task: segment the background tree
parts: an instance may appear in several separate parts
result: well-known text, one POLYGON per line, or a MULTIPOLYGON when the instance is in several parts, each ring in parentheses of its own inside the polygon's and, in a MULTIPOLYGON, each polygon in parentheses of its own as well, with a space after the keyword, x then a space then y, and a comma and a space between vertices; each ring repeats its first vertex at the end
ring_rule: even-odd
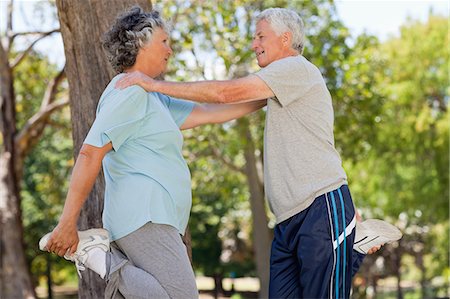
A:
MULTIPOLYGON (((315 62, 325 74, 330 88, 335 90, 339 81, 339 67, 349 51, 344 41, 348 33, 336 16, 334 4, 330 1, 299 2, 281 1, 230 1, 197 3, 188 1, 166 1, 163 6, 165 14, 173 19, 173 46, 176 57, 173 66, 172 78, 183 80, 212 79, 230 79, 244 76, 257 69, 251 45, 254 27, 254 19, 263 9, 274 6, 291 8, 299 12, 305 21, 309 43, 306 47, 305 56, 315 62)), ((196 129, 193 135, 206 136, 210 145, 200 152, 198 148, 189 146, 189 150, 197 150, 196 157, 205 155, 214 157, 230 170, 243 174, 240 188, 248 190, 252 219, 252 238, 256 267, 261 286, 261 297, 267 297, 269 270, 271 233, 264 197, 262 166, 264 111, 259 114, 220 126, 213 126, 196 129)), ((191 159, 189 165, 196 165, 196 159, 191 159)), ((214 185, 223 185, 223 182, 211 181, 214 185)))
POLYGON ((378 258, 385 266, 384 275, 396 275, 398 282, 398 298, 404 297, 399 283, 409 271, 402 266, 404 257, 413 256, 420 278, 422 296, 429 297, 425 292, 431 277, 443 274, 449 258, 440 254, 441 250, 432 251, 432 244, 448 243, 448 226, 449 154, 448 69, 448 23, 446 18, 430 14, 427 22, 410 21, 402 27, 400 37, 390 39, 384 43, 378 43, 374 37, 360 37, 357 41, 347 67, 345 84, 337 97, 337 124, 342 135, 337 135, 343 142, 344 159, 348 162, 347 167, 355 201, 367 217, 383 218, 396 224, 404 230, 405 236, 395 247, 388 246, 379 254, 368 260, 371 264, 378 258), (445 261, 438 267, 427 261, 430 254, 445 261), (438 231, 442 232, 441 241, 435 237, 438 231))
MULTIPOLYGON (((450 119, 448 109, 448 25, 445 18, 431 14, 427 22, 408 21, 402 29, 400 36, 383 41, 366 34, 350 39, 347 30, 340 22, 332 2, 324 1, 298 3, 285 1, 241 2, 224 1, 225 12, 209 1, 161 1, 166 17, 174 17, 174 26, 172 44, 177 55, 171 60, 170 77, 177 80, 218 79, 232 78, 258 69, 249 47, 253 28, 252 17, 267 6, 282 6, 294 8, 302 14, 308 31, 308 42, 304 55, 320 68, 332 93, 335 112, 335 130, 336 144, 344 162, 355 202, 365 218, 377 217, 396 223, 405 232, 401 242, 385 247, 380 253, 367 258, 355 282, 354 298, 378 297, 377 292, 386 292, 386 287, 380 287, 379 279, 397 277, 397 294, 382 294, 391 297, 414 296, 427 298, 448 296, 448 217, 448 124, 450 119), (415 290, 399 288, 406 281, 413 284, 415 290)), ((257 274, 255 244, 259 229, 252 230, 252 213, 247 165, 256 165, 258 180, 262 183, 262 126, 265 114, 261 110, 242 121, 185 131, 185 155, 191 168, 193 188, 193 205, 190 223, 193 239, 195 273, 214 276, 220 291, 221 278, 228 276, 253 276, 257 274), (254 153, 254 161, 247 153, 254 153)), ((50 115, 37 143, 31 146, 18 168, 21 205, 27 259, 23 264, 32 269, 31 285, 46 272, 47 258, 52 261, 55 284, 77 280, 73 264, 37 250, 36 244, 40 236, 54 226, 60 213, 66 192, 69 172, 73 164, 72 145, 69 135, 69 109, 58 109, 50 115)), ((31 49, 17 66, 12 68, 12 78, 2 75, 7 68, 1 67, 2 93, 5 80, 13 80, 16 136, 38 115, 52 79, 61 71, 42 54, 31 49)), ((88 56, 104 53, 92 44, 86 44, 87 50, 81 44, 69 52, 88 73, 85 58, 94 65, 104 58, 88 56), (96 53, 82 57, 81 52, 90 50, 96 53)), ((100 2, 83 1, 84 8, 67 6, 78 11, 68 18, 90 18, 85 9, 102 19, 102 12, 114 17, 100 2)), ((22 33, 14 39, 9 55, 9 61, 19 61, 20 54, 39 36, 22 33)), ((67 84, 59 84, 54 99, 58 103, 66 97, 67 84)), ((94 21, 79 23, 74 21, 69 24, 78 30, 90 30, 94 21)), ((97 98, 87 98, 80 92, 79 102, 95 108, 97 98)), ((262 213, 265 227, 273 227, 273 216, 262 213)), ((89 97, 94 89, 100 93, 105 86, 87 85, 89 97)), ((80 289, 80 297, 98 297, 100 293, 84 294, 80 289)), ((93 120, 94 108, 82 118, 93 120)), ((17 235, 12 240, 2 237, 2 242, 16 243, 17 235)), ((6 30, 2 35, 2 47, 8 40, 6 30)), ((39 14, 39 7, 48 3, 39 1, 34 10, 39 14)), ((5 295, 5 282, 2 275, 2 299, 5 295)), ((263 195, 253 195, 263 205, 263 195)), ((24 270, 14 260, 15 271, 24 270)), ((90 79, 100 77, 97 71, 90 79)), ((70 32, 68 39, 78 36, 70 32)), ((27 296, 22 292, 15 297, 27 296)), ((0 140, 3 152, 4 141, 0 140)))
MULTIPOLYGON (((255 276, 253 252, 249 238, 251 230, 246 224, 249 220, 249 213, 248 190, 245 185, 245 174, 243 169, 224 167, 222 159, 218 159, 213 154, 209 155, 202 154, 210 148, 209 140, 205 135, 212 126, 207 129, 185 131, 185 156, 191 161, 190 168, 192 175, 193 201, 190 219, 190 224, 192 236, 193 264, 197 274, 214 277, 215 285, 215 295, 218 296, 224 292, 222 285, 222 278, 235 275, 239 276, 255 276)), ((225 146, 230 147, 239 145, 230 143, 225 146)), ((228 136, 232 140, 234 136, 228 136)))
MULTIPOLYGON (((176 1, 171 5, 165 5, 166 15, 173 15, 175 29, 173 35, 175 53, 181 53, 175 61, 177 71, 172 74, 173 78, 181 80, 212 79, 224 79, 242 76, 256 69, 249 46, 252 32, 252 17, 267 6, 279 6, 297 9, 305 21, 308 39, 304 55, 320 68, 333 95, 336 118, 335 138, 338 149, 342 156, 357 206, 361 208, 366 218, 375 217, 388 220, 404 228, 418 227, 418 232, 424 232, 424 219, 423 211, 439 211, 438 219, 448 219, 448 211, 444 208, 448 194, 448 149, 447 126, 441 125, 448 120, 448 94, 445 83, 449 79, 444 67, 448 64, 446 29, 445 23, 414 28, 410 30, 404 29, 400 38, 381 43, 377 38, 363 34, 354 41, 350 40, 348 31, 339 21, 333 3, 325 1, 294 3, 279 1, 263 1, 256 3, 224 1, 220 6, 213 3, 196 6, 187 1, 176 1), (437 210, 427 208, 428 202, 422 199, 431 197, 437 210), (428 52, 437 46, 441 50, 428 52)), ((252 163, 245 151, 246 145, 254 143, 255 168, 259 169, 262 148, 261 117, 198 130, 195 134, 208 138, 211 146, 195 156, 210 155, 221 161, 223 165, 235 171, 252 163)), ((378 277, 395 274, 401 280, 402 256, 418 246, 406 244, 409 238, 404 237, 405 248, 400 250, 388 246, 386 250, 385 269, 378 277)), ((259 222, 258 231, 253 231, 254 248, 268 248, 258 242, 258 235, 265 222, 259 222)), ((264 277, 263 267, 257 251, 258 277, 264 277)), ((250 195, 252 183, 248 180, 250 195)), ((373 257, 372 263, 381 255, 373 257)), ((416 235, 410 238, 417 241, 416 235)), ((194 158, 189 164, 196 163, 194 158)), ((224 183, 216 181, 217 185, 224 183)))
MULTIPOLYGON (((67 65, 66 71, 70 89, 70 101, 72 125, 72 132, 74 143, 74 156, 77 157, 83 141, 94 120, 97 103, 105 87, 115 74, 105 56, 101 46, 101 36, 110 26, 117 15, 135 4, 139 4, 143 9, 148 10, 152 7, 150 1, 138 0, 79 1, 75 0, 56 0, 67 65)), ((100 174, 82 210, 78 227, 84 229, 95 227, 102 227, 101 218, 103 206, 104 182, 103 176, 100 174)), ((84 279, 79 281, 79 298, 99 298, 103 296, 105 284, 101 278, 91 271, 85 271, 84 279)))
MULTIPOLYGON (((63 99, 58 100, 57 95, 59 86, 65 77, 62 69, 54 73, 54 77, 48 82, 40 96, 41 104, 29 114, 27 119, 23 120, 18 125, 17 112, 17 104, 15 80, 18 68, 27 58, 38 41, 58 31, 58 29, 42 32, 37 31, 29 32, 15 32, 13 26, 13 1, 10 1, 7 6, 6 30, 0 33, 1 37, 0 46, 0 88, 1 92, 0 103, 1 112, 0 121, 0 221, 1 254, 0 271, 0 296, 6 298, 31 298, 35 296, 34 288, 24 250, 20 187, 23 171, 24 158, 29 154, 43 134, 44 130, 49 124, 51 114, 67 105, 67 100, 63 99), (28 43, 26 47, 18 49, 14 45, 17 40, 28 43), (28 41, 23 37, 33 37, 32 41, 28 41)), ((24 107, 28 106, 25 102, 24 107)))
MULTIPOLYGON (((60 214, 68 186, 68 177, 73 164, 72 153, 72 144, 70 126, 70 108, 66 107, 53 113, 48 120, 49 124, 43 132, 39 141, 27 155, 24 160, 23 173, 20 192, 24 231, 25 251, 28 265, 30 265, 34 283, 38 282, 37 278, 43 275, 47 276, 49 287, 52 283, 51 276, 46 274, 50 269, 50 262, 54 266, 53 277, 56 283, 68 275, 76 276, 73 266, 68 262, 53 255, 40 251, 37 245, 41 236, 53 229, 60 214), (67 268, 73 271, 59 271, 63 268, 67 268)), ((39 109, 40 101, 45 91, 48 80, 58 73, 58 67, 50 63, 44 55, 32 51, 24 61, 16 68, 14 84, 16 95, 17 126, 22 128, 25 122, 39 109)), ((59 88, 58 97, 67 98, 67 82, 59 88)))

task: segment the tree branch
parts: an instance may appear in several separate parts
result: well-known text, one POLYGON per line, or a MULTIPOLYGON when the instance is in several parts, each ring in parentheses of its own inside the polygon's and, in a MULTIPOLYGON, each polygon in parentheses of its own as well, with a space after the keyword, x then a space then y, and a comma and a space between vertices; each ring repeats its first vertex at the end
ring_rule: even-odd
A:
POLYGON ((212 151, 213 156, 217 158, 228 167, 232 170, 245 174, 245 172, 243 168, 238 167, 231 162, 230 160, 223 156, 221 152, 216 148, 218 147, 211 146, 210 148, 212 151))
MULTIPOLYGON (((0 105, 0 132, 4 132, 4 128, 11 126, 15 128, 15 123, 13 114, 14 108, 14 97, 12 89, 12 74, 8 59, 8 55, 0 40, 0 105), (7 122, 11 122, 8 126, 7 122)), ((12 132, 16 132, 13 128, 12 132)), ((7 138, 4 135, 3 138, 7 138)))
MULTIPOLYGON (((210 146, 211 152, 213 156, 217 158, 221 161, 228 167, 232 170, 245 174, 245 172, 244 168, 241 168, 235 165, 231 160, 226 158, 218 149, 218 147, 214 146, 210 146)), ((219 144, 219 142, 212 133, 209 137, 210 144, 211 142, 212 140, 214 144, 219 144)))
POLYGON ((61 123, 50 119, 45 123, 49 126, 53 127, 53 128, 62 130, 67 129, 67 125, 61 123))
POLYGON ((11 35, 10 37, 11 39, 15 39, 16 37, 21 36, 34 35, 47 36, 56 32, 60 32, 60 30, 61 29, 57 28, 50 31, 31 31, 17 32, 11 35))
POLYGON ((40 110, 45 109, 46 105, 47 106, 54 101, 55 97, 56 97, 57 89, 61 83, 66 77, 65 69, 65 65, 61 70, 51 81, 48 85, 45 92, 41 105, 40 110))
POLYGON ((172 15, 172 16, 170 20, 170 23, 174 25, 175 24, 177 24, 178 19, 179 15, 180 7, 179 3, 176 3, 175 8, 176 6, 176 10, 172 15))
POLYGON ((20 156, 23 156, 31 150, 31 142, 37 139, 41 136, 46 123, 51 114, 56 111, 64 107, 69 104, 69 100, 67 97, 66 99, 56 102, 50 104, 43 109, 39 110, 35 115, 28 120, 22 129, 17 135, 15 139, 16 147, 20 156))
POLYGON ((51 80, 47 87, 39 111, 28 120, 15 138, 16 147, 18 150, 19 156, 23 156, 31 149, 34 140, 37 140, 41 136, 50 115, 55 111, 60 109, 69 103, 69 99, 62 100, 58 102, 54 102, 56 97, 57 91, 59 86, 65 77, 65 67, 51 80))
POLYGON ((15 68, 26 56, 31 50, 36 43, 46 37, 56 32, 59 32, 59 29, 57 29, 47 32, 39 33, 42 35, 35 40, 20 54, 16 57, 11 65, 11 68, 15 68))
POLYGON ((12 39, 13 39, 10 35, 12 32, 12 27, 13 9, 13 0, 10 0, 10 1, 7 7, 7 21, 6 36, 8 37, 7 41, 8 41, 7 45, 5 45, 6 50, 9 51, 10 47, 10 46, 12 43, 12 39))
POLYGON ((192 55, 193 54, 195 61, 196 64, 198 69, 201 69, 201 75, 204 80, 207 80, 205 74, 205 68, 203 65, 202 67, 198 58, 198 56, 194 48, 195 45, 193 43, 191 51, 192 55))

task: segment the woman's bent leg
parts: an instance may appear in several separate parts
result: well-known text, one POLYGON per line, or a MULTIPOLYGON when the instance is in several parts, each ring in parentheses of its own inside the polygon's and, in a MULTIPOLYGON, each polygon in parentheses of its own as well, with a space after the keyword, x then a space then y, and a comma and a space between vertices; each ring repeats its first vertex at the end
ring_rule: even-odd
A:
MULTIPOLYGON (((114 242, 119 250, 112 246, 111 263, 111 267, 108 284, 116 285, 118 290, 127 298, 137 298, 141 297, 148 298, 198 298, 198 292, 195 281, 195 277, 188 257, 186 249, 177 230, 173 226, 152 223, 148 223, 136 231, 114 242), (120 252, 123 252, 124 256, 120 257, 120 252), (116 276, 113 272, 120 274, 116 276)), ((112 285, 110 289, 115 289, 112 285)))

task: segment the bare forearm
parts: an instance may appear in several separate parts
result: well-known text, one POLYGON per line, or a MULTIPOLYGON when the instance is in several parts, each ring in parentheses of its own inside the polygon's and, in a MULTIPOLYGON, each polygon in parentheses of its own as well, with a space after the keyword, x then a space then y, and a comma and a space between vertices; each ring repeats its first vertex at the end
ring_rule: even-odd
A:
POLYGON ((116 84, 116 88, 125 88, 135 84, 140 86, 150 92, 159 92, 174 97, 198 102, 209 103, 241 103, 261 100, 273 97, 274 93, 257 75, 249 75, 245 77, 237 79, 221 81, 214 80, 210 81, 188 82, 171 82, 155 80, 140 72, 136 71, 125 75, 116 84))
POLYGON ((57 226, 54 229, 46 245, 46 249, 61 256, 73 254, 77 249, 77 245, 79 240, 77 232, 77 221, 82 207, 93 185, 100 170, 102 160, 106 153, 112 149, 112 144, 109 143, 100 148, 84 144, 81 149, 73 170, 72 176, 62 215, 57 226))
POLYGON ((76 225, 81 209, 94 184, 101 167, 101 159, 88 155, 80 153, 73 170, 68 192, 60 221, 72 225, 76 225))
POLYGON ((266 105, 267 100, 261 100, 259 101, 255 101, 246 103, 228 104, 216 105, 218 104, 206 104, 207 108, 210 112, 212 117, 210 118, 212 119, 211 123, 223 123, 235 119, 239 118, 260 109, 266 105))
POLYGON ((224 91, 225 85, 220 81, 210 81, 188 82, 178 82, 158 81, 156 79, 152 85, 152 90, 174 97, 204 103, 224 103, 224 91))
POLYGON ((234 119, 241 117, 247 114, 255 111, 265 106, 268 100, 260 100, 246 103, 228 104, 200 104, 196 105, 192 112, 180 128, 183 130, 188 129, 202 125, 206 124, 219 123, 223 123, 228 121, 234 119))

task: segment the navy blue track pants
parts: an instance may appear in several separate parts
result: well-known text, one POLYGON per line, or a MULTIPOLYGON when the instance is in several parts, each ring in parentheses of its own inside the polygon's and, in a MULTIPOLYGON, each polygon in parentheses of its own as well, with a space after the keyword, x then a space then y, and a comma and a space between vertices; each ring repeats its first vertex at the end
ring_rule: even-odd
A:
POLYGON ((352 277, 357 271, 365 255, 355 252, 353 248, 356 221, 354 207, 348 185, 343 185, 338 189, 317 197, 307 209, 276 225, 271 249, 269 298, 349 298, 351 286, 352 277))

